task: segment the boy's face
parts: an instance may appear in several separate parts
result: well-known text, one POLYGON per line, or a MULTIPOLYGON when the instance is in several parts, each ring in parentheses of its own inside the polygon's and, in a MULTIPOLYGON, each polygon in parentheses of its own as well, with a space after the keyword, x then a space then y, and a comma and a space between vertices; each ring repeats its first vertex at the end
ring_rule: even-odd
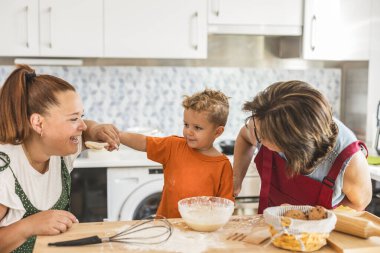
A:
POLYGON ((197 112, 193 110, 189 109, 184 109, 184 123, 183 134, 186 140, 189 147, 200 150, 206 150, 210 149, 213 145, 214 140, 223 132, 223 126, 216 126, 208 120, 208 112, 197 112))

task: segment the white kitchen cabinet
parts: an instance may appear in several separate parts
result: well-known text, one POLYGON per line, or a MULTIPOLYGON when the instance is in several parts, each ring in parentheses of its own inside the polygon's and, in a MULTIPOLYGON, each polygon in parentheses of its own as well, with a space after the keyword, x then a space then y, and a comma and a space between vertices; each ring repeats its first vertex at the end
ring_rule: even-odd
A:
POLYGON ((20 0, 16 1, 12 0, 0 0, 0 32, 1 36, 0 41, 0 56, 34 56, 39 54, 39 38, 38 15, 38 0, 20 0))
POLYGON ((369 60, 370 18, 371 0, 305 0, 304 22, 303 43, 303 58, 314 60, 369 60))
POLYGON ((270 35, 302 35, 303 13, 303 0, 208 0, 208 15, 209 31, 210 33, 233 34, 247 34, 270 35))
POLYGON ((73 0, 20 0, 16 1, 8 0, 0 0, 0 30, 2 37, 0 40, 0 56, 32 56, 55 57, 100 57, 103 53, 103 0, 83 0, 79 1, 73 0))
POLYGON ((69 57, 100 57, 103 53, 103 0, 40 0, 40 56, 69 57))
POLYGON ((194 58, 206 58, 207 54, 207 2, 203 0, 104 0, 104 44, 105 57, 154 58, 175 58, 179 59, 194 58))

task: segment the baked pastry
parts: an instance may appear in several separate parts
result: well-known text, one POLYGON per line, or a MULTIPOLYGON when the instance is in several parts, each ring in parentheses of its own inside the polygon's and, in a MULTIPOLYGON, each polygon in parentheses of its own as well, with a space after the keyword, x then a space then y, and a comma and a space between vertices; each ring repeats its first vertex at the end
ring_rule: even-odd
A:
POLYGON ((285 212, 283 216, 295 219, 306 220, 307 220, 307 215, 306 217, 305 213, 300 210, 289 210, 285 212))
POLYGON ((336 221, 334 213, 320 206, 313 207, 307 206, 296 206, 292 207, 286 206, 278 206, 276 207, 270 207, 264 210, 264 218, 266 223, 270 225, 270 229, 272 236, 271 242, 274 246, 293 251, 300 251, 304 252, 317 251, 327 243, 326 238, 328 238, 330 233, 334 228, 336 221), (308 218, 309 210, 313 210, 310 213, 310 220, 306 219, 308 218), (311 220, 317 218, 321 218, 321 220, 311 220))
POLYGON ((90 149, 100 150, 110 145, 107 143, 102 143, 90 141, 86 141, 85 144, 86 147, 90 149))
POLYGON ((325 208, 321 206, 315 206, 307 212, 307 218, 310 220, 318 220, 327 218, 327 213, 325 208))

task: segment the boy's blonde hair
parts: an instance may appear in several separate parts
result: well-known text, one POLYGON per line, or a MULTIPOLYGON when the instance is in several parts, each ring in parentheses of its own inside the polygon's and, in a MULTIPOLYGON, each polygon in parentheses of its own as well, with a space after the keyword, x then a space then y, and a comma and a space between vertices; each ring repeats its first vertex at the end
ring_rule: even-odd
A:
POLYGON ((218 126, 225 126, 227 121, 229 111, 229 107, 228 98, 225 94, 220 91, 213 90, 209 89, 205 89, 204 91, 196 93, 190 96, 185 95, 183 100, 182 105, 185 109, 189 109, 193 110, 197 112, 201 112, 205 111, 209 113, 208 118, 210 122, 218 126))

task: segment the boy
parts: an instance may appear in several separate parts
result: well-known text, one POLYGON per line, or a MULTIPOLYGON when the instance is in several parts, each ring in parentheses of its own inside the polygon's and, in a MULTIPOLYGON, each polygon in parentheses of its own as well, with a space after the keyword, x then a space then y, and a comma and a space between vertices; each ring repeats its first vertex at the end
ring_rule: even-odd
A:
POLYGON ((163 164, 164 172, 164 184, 161 201, 156 214, 169 218, 177 218, 181 217, 178 210, 178 201, 184 198, 199 196, 214 196, 227 198, 233 200, 233 177, 231 165, 227 157, 214 148, 213 144, 216 138, 222 134, 227 120, 229 108, 228 99, 222 92, 207 89, 190 96, 186 96, 182 104, 184 108, 184 118, 183 137, 171 136, 162 138, 158 137, 150 137, 138 134, 123 132, 120 136, 121 143, 137 150, 147 152, 147 157, 152 160, 163 164))

